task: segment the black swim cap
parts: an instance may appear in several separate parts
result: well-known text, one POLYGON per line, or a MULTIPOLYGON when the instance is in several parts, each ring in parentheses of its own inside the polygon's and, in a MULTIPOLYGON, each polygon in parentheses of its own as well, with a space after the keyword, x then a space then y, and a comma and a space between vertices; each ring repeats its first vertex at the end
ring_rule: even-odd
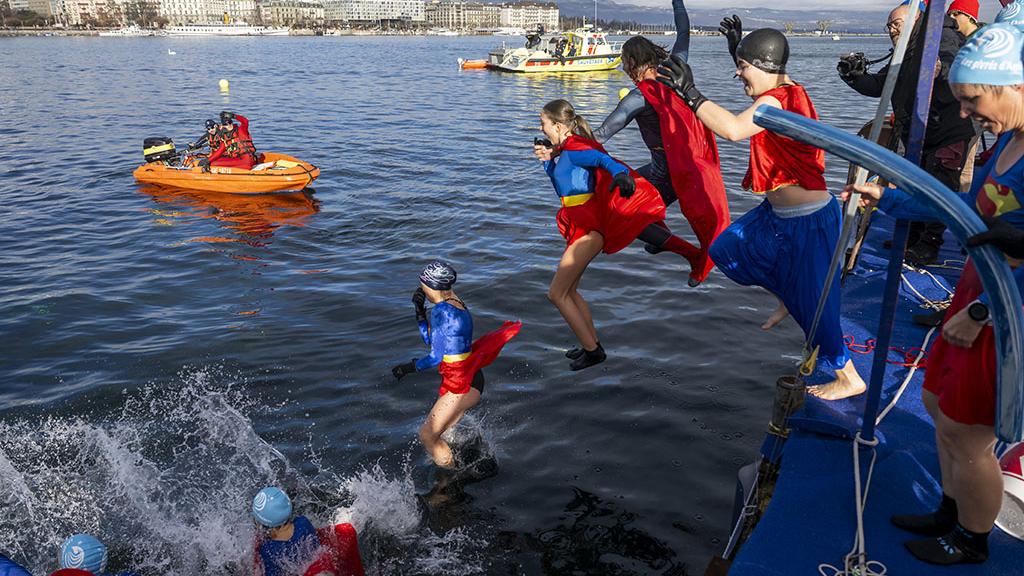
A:
POLYGON ((762 28, 753 31, 741 40, 736 51, 736 57, 766 72, 777 74, 784 74, 789 55, 789 47, 788 42, 784 34, 776 29, 768 28, 762 28))
POLYGON ((210 130, 215 128, 219 125, 218 124, 217 122, 211 119, 207 119, 205 123, 206 130, 210 130))

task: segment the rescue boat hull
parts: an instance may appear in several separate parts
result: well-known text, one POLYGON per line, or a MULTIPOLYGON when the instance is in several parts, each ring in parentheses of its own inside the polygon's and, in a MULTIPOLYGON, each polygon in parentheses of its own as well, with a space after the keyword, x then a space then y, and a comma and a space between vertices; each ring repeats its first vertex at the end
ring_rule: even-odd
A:
POLYGON ((277 192, 302 190, 310 186, 319 175, 318 167, 285 154, 270 152, 265 152, 263 156, 264 164, 271 163, 275 165, 259 170, 247 170, 235 168, 212 166, 209 172, 204 172, 199 166, 185 167, 170 166, 161 162, 153 162, 145 164, 136 169, 133 174, 136 180, 141 183, 182 189, 239 194, 264 194, 277 192))

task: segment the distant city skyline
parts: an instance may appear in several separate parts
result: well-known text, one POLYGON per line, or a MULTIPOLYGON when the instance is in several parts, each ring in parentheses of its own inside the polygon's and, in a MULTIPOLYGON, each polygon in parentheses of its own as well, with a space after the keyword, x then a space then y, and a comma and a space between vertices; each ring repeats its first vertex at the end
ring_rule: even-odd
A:
MULTIPOLYGON (((812 9, 818 11, 824 9, 821 0, 688 0, 686 5, 701 8, 734 7, 757 8, 770 6, 775 9, 812 9)), ((850 2, 843 0, 837 0, 845 10, 883 11, 899 4, 899 0, 857 0, 850 2)), ((980 0, 981 8, 980 19, 990 22, 1001 7, 999 0, 980 0)), ((646 6, 663 6, 670 9, 671 4, 670 0, 614 0, 619 3, 646 6)), ((835 9, 840 9, 839 3, 835 9)))

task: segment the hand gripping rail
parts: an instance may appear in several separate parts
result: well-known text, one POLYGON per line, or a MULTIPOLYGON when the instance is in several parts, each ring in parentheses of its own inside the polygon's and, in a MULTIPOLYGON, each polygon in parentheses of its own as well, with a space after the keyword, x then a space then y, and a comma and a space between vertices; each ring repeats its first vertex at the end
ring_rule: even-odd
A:
MULTIPOLYGON (((963 246, 967 238, 988 229, 976 213, 966 208, 962 200, 933 177, 901 157, 867 140, 802 116, 763 105, 756 110, 754 118, 756 124, 783 136, 818 147, 878 174, 932 209, 963 246)), ((1002 253, 990 246, 968 248, 991 304, 995 333, 998 375, 995 435, 1005 442, 1018 442, 1024 440, 1024 327, 1021 297, 1002 253)), ((876 415, 865 410, 864 425, 875 423, 876 415)))

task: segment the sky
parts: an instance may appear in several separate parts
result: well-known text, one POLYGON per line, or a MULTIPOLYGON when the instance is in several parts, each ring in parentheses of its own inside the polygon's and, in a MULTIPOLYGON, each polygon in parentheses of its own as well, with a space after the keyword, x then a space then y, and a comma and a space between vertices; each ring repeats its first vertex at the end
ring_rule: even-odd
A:
MULTIPOLYGON (((825 3, 821 0, 688 0, 686 5, 704 8, 731 7, 746 7, 753 8, 765 6, 769 6, 779 9, 798 9, 811 8, 820 10, 825 3)), ((884 10, 898 5, 900 0, 831 0, 836 3, 837 9, 842 5, 842 9, 861 10, 884 10)), ((1000 7, 999 0, 980 0, 981 8, 981 19, 990 21, 1000 7)), ((670 7, 670 0, 616 0, 622 4, 631 4, 649 6, 661 6, 670 7)))

